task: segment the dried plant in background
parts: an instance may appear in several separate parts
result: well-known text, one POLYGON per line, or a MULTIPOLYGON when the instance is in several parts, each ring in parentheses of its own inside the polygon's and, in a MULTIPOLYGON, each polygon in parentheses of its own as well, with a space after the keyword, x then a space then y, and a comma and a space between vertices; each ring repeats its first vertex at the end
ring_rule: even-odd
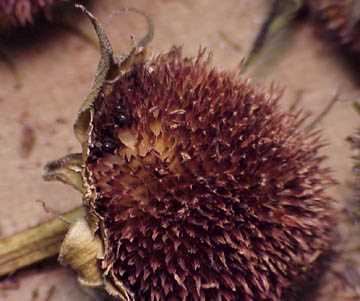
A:
POLYGON ((323 287, 324 295, 339 300, 349 301, 360 300, 360 244, 357 238, 360 237, 360 177, 359 179, 360 140, 359 131, 348 139, 350 142, 355 152, 354 161, 354 176, 352 184, 353 192, 351 196, 346 200, 341 220, 339 221, 340 235, 338 243, 333 247, 337 254, 336 260, 332 263, 329 274, 325 279, 323 287))
POLYGON ((318 22, 319 26, 321 26, 322 30, 335 40, 340 45, 354 52, 360 52, 360 2, 356 0, 308 0, 308 5, 313 15, 318 22))
POLYGON ((62 0, 0 0, 0 27, 17 26, 24 26, 33 23, 35 18, 40 14, 42 14, 50 18, 51 14, 51 10, 57 5, 65 2, 62 0))
MULTIPOLYGON (((65 29, 75 34, 90 44, 94 44, 93 39, 85 32, 78 28, 74 22, 75 18, 74 17, 70 18, 72 9, 74 5, 73 0, 0 0, 0 60, 6 64, 9 70, 13 73, 15 80, 15 88, 21 88, 21 74, 17 69, 16 64, 12 58, 11 51, 7 51, 7 45, 15 43, 16 46, 25 36, 31 36, 30 30, 38 24, 41 26, 41 19, 60 25, 65 29)), ((79 1, 87 3, 89 1, 79 1)))
POLYGON ((293 26, 296 20, 301 16, 309 16, 318 32, 327 37, 340 47, 339 49, 344 50, 353 57, 357 56, 360 50, 360 2, 356 0, 273 0, 271 6, 268 16, 264 22, 257 36, 246 61, 245 66, 247 67, 256 61, 260 54, 264 52, 264 47, 273 43, 280 36, 285 35, 279 40, 289 40, 285 36, 293 26), (307 15, 302 13, 307 11, 307 15))

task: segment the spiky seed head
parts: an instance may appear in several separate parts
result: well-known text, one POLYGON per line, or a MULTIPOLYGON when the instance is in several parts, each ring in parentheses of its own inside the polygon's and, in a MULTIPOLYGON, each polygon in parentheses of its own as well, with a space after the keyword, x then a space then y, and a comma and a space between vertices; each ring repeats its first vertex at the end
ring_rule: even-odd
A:
POLYGON ((105 254, 100 266, 109 274, 123 283, 136 300, 279 300, 312 270, 320 256, 330 248, 332 222, 332 200, 325 190, 332 181, 328 170, 320 165, 324 158, 319 153, 321 143, 318 135, 305 133, 299 129, 299 115, 280 111, 277 96, 254 87, 234 74, 211 69, 202 51, 195 59, 183 57, 180 49, 174 48, 170 52, 136 65, 116 83, 106 86, 95 101, 86 166, 87 181, 93 196, 89 201, 90 211, 98 217, 105 254))
POLYGON ((3 24, 21 25, 23 26, 30 23, 33 23, 34 17, 40 13, 42 13, 48 16, 50 11, 53 6, 63 2, 64 1, 58 0, 0 0, 0 25, 3 24))
POLYGON ((319 20, 324 31, 337 41, 341 45, 352 51, 356 52, 360 52, 360 4, 355 0, 307 0, 308 3, 315 17, 319 20))

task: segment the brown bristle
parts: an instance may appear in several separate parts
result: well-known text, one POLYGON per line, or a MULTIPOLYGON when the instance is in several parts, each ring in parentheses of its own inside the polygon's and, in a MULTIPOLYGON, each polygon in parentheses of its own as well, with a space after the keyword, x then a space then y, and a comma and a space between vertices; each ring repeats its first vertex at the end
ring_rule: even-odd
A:
POLYGON ((113 275, 124 283, 136 300, 280 300, 288 290, 311 270, 321 255, 329 249, 332 223, 332 200, 324 191, 332 182, 328 169, 319 166, 324 158, 317 153, 321 145, 317 134, 304 134, 299 128, 299 116, 292 113, 282 113, 277 103, 279 97, 260 91, 241 79, 236 75, 211 69, 202 51, 196 59, 183 58, 179 49, 175 48, 168 53, 157 57, 144 64, 139 64, 113 85, 108 85, 96 102, 89 147, 87 166, 88 182, 97 194, 91 205, 100 219, 106 255, 101 265, 106 271, 109 267, 113 275))
POLYGON ((45 13, 43 14, 48 15, 50 8, 57 4, 64 2, 60 0, 0 0, 0 23, 10 23, 14 25, 25 25, 33 22, 34 16, 40 13, 45 13))
POLYGON ((333 38, 341 45, 352 51, 359 52, 360 50, 360 8, 356 2, 351 0, 307 0, 308 3, 314 15, 320 23, 322 28, 329 36, 333 38))

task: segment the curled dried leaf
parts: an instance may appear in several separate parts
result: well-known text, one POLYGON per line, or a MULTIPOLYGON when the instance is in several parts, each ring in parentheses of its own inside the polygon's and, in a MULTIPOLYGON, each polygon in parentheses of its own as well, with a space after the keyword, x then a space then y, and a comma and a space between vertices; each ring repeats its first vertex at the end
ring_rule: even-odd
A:
POLYGON ((62 158, 51 162, 50 162, 44 167, 43 178, 47 181, 60 181, 64 183, 72 186, 81 192, 84 192, 83 173, 84 167, 84 163, 82 159, 82 154, 70 154, 62 158))

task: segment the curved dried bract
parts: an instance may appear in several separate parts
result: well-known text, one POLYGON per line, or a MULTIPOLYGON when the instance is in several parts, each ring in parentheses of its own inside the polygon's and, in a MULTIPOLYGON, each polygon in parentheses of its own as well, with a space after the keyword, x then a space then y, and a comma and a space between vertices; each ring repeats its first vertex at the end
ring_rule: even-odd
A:
POLYGON ((323 30, 333 38, 340 44, 347 47, 351 50, 356 52, 360 51, 360 5, 359 1, 349 0, 308 0, 308 4, 312 13, 320 23, 323 30))

